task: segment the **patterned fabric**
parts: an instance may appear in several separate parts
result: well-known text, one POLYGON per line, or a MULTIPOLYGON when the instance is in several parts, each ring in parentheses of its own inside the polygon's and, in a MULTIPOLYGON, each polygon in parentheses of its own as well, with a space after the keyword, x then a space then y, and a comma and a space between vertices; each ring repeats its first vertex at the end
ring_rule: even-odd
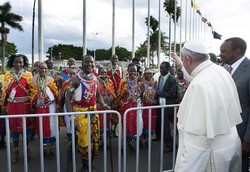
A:
MULTIPOLYGON (((112 80, 108 78, 107 80, 103 80, 100 78, 98 78, 98 88, 97 88, 100 94, 101 94, 104 101, 107 105, 111 106, 115 98, 116 100, 116 96, 114 86, 112 80)), ((103 129, 103 114, 99 115, 100 123, 100 128, 103 129)), ((106 127, 108 127, 108 123, 111 114, 107 114, 106 127)), ((112 116, 111 115, 112 119, 111 121, 115 122, 118 120, 114 117, 116 117, 116 115, 112 116)), ((98 104, 97 105, 97 110, 105 110, 98 104)))
MULTIPOLYGON (((95 77, 93 80, 87 80, 81 77, 81 73, 77 75, 80 81, 80 86, 76 90, 74 94, 72 104, 74 113, 75 112, 83 112, 96 110, 96 100, 97 82, 95 77)), ((78 137, 78 148, 81 159, 86 160, 88 159, 88 124, 87 115, 78 115, 76 118, 76 125, 78 129, 77 133, 78 137)), ((97 155, 99 150, 100 128, 99 122, 99 118, 97 114, 93 115, 91 115, 91 147, 92 155, 97 155)))
POLYGON ((117 90, 120 84, 120 82, 123 76, 122 69, 121 67, 117 65, 118 66, 112 66, 110 65, 107 71, 107 74, 113 82, 114 83, 114 87, 116 91, 117 94, 118 92, 117 90))
MULTIPOLYGON (((6 107, 6 111, 8 115, 23 114, 27 114, 31 113, 30 96, 30 87, 32 80, 32 73, 27 71, 23 71, 23 73, 18 76, 18 79, 15 79, 14 75, 10 72, 8 72, 4 75, 3 80, 2 98, 1 105, 2 107, 6 107), (12 95, 11 97, 9 96, 12 95)), ((11 132, 22 132, 22 118, 11 118, 10 121, 10 128, 11 132)), ((30 119, 27 118, 27 128, 31 127, 30 119)))
MULTIPOLYGON (((141 92, 140 87, 140 83, 138 83, 137 79, 131 81, 131 80, 124 78, 123 78, 120 83, 118 90, 119 95, 118 96, 118 111, 120 112, 122 119, 122 126, 123 124, 123 117, 126 110, 133 107, 138 107, 141 101, 140 96, 141 92)), ((132 111, 128 113, 126 121, 126 131, 128 136, 132 136, 136 135, 137 123, 137 111, 132 111)))
MULTIPOLYGON (((45 77, 44 90, 41 90, 40 88, 38 78, 39 80, 39 75, 37 75, 33 78, 30 90, 31 92, 31 101, 35 115, 36 114, 50 113, 52 109, 52 113, 56 112, 56 108, 55 104, 53 107, 55 108, 51 109, 51 105, 56 103, 54 102, 57 102, 58 92, 58 90, 53 78, 52 79, 49 75, 45 77), (47 90, 46 91, 47 87, 53 95, 53 99, 51 102, 51 99, 47 90), (43 94, 41 97, 40 93, 43 92, 43 94)), ((47 116, 42 118, 43 122, 43 138, 51 138, 51 126, 54 126, 55 128, 55 125, 52 120, 51 122, 51 117, 49 116, 47 116)), ((36 130, 39 135, 39 118, 36 118, 36 130)))
MULTIPOLYGON (((78 148, 81 159, 87 160, 88 158, 88 120, 87 115, 80 115, 76 117, 76 125, 78 129, 77 133, 78 139, 78 148)), ((99 118, 97 114, 93 115, 91 115, 91 125, 90 123, 91 131, 91 147, 92 155, 98 155, 99 149, 100 129, 99 118)), ((83 108, 79 107, 75 106, 73 106, 73 110, 78 112, 82 112, 91 111, 96 109, 96 105, 94 106, 87 107, 83 108)))

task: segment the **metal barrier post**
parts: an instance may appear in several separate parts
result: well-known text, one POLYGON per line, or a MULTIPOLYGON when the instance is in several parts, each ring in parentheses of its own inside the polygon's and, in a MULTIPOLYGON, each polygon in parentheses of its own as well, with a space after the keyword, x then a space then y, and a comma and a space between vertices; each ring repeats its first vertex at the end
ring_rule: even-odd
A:
POLYGON ((106 122, 106 113, 102 114, 104 115, 103 118, 103 129, 104 139, 103 137, 104 143, 104 172, 107 172, 107 146, 106 148, 107 144, 107 141, 106 143, 107 138, 107 134, 106 129, 107 131, 106 122))
POLYGON ((173 137, 174 135, 173 140, 173 157, 172 168, 174 171, 175 163, 176 149, 176 119, 177 111, 177 107, 174 107, 174 126, 173 124, 174 128, 174 130, 173 137))
POLYGON ((6 137, 7 141, 6 139, 7 143, 7 160, 8 172, 11 172, 11 160, 10 145, 10 133, 9 122, 9 118, 7 118, 5 119, 6 125, 6 137))
POLYGON ((164 137, 164 108, 161 108, 161 140, 160 147, 161 147, 160 151, 161 149, 160 154, 160 172, 164 171, 163 170, 163 151, 164 137))
POLYGON ((121 172, 121 140, 122 136, 121 125, 122 125, 121 121, 121 117, 120 113, 116 112, 116 113, 118 117, 118 125, 119 123, 118 128, 118 172, 121 172))
POLYGON ((76 146, 75 139, 75 116, 73 115, 71 115, 71 134, 72 138, 71 136, 72 142, 71 141, 72 145, 72 158, 73 172, 76 172, 76 156, 75 151, 76 149, 75 144, 76 146))
POLYGON ((148 172, 151 172, 151 132, 152 128, 151 130, 152 125, 151 127, 152 121, 151 117, 152 119, 152 109, 148 109, 149 115, 149 120, 148 118, 149 122, 149 129, 148 133, 149 131, 148 144, 148 172))
POLYGON ((139 120, 139 115, 140 111, 139 113, 140 110, 136 110, 137 119, 136 117, 137 122, 136 120, 137 125, 137 129, 136 140, 136 172, 139 172, 139 142, 140 140, 138 132, 139 130, 139 124, 138 126, 139 120))
POLYGON ((58 120, 58 116, 54 116, 56 117, 56 156, 57 168, 57 172, 60 172, 60 154, 59 139, 59 129, 58 120))
POLYGON ((23 147, 24 161, 24 171, 27 172, 28 172, 28 168, 27 157, 27 140, 26 125, 26 118, 24 117, 22 117, 23 127, 23 147))
POLYGON ((87 114, 88 116, 88 166, 89 172, 92 172, 92 165, 91 158, 92 160, 91 153, 91 146, 92 148, 91 141, 91 119, 90 115, 92 114, 87 114))
POLYGON ((123 172, 126 172, 126 114, 127 114, 125 111, 123 118, 124 118, 123 121, 123 134, 124 132, 123 137, 123 143, 124 149, 123 147, 124 150, 124 154, 123 152, 124 157, 123 162, 124 160, 123 169, 124 169, 123 172))
POLYGON ((41 171, 42 172, 44 172, 44 162, 43 147, 43 121, 42 116, 39 116, 39 127, 40 141, 40 161, 41 165, 40 163, 41 171))

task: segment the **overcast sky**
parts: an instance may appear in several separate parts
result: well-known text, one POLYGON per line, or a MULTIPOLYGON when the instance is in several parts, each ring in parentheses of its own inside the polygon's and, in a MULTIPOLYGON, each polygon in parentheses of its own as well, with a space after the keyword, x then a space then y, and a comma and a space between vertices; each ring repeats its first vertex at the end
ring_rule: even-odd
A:
MULTIPOLYGON (((205 16, 211 23, 215 31, 223 35, 222 40, 213 39, 210 28, 206 29, 206 34, 205 38, 209 45, 211 51, 219 55, 219 47, 224 39, 234 36, 242 37, 250 46, 250 26, 249 22, 250 14, 250 5, 249 0, 195 0, 203 16, 205 16)), ((82 0, 43 0, 44 34, 44 53, 46 53, 48 47, 58 44, 73 44, 77 46, 82 46, 82 0)), ((112 0, 87 0, 87 49, 111 48, 112 43, 112 0), (94 37, 93 33, 98 33, 94 44, 94 37)), ((23 16, 22 25, 24 29, 24 32, 19 32, 11 29, 8 38, 8 42, 14 42, 17 46, 19 53, 31 54, 31 33, 33 0, 9 0, 13 8, 13 12, 23 16)), ((122 46, 130 50, 132 49, 132 0, 116 0, 116 46, 122 46)), ((147 17, 147 0, 136 0, 136 14, 135 39, 136 47, 146 39, 147 29, 145 23, 145 17, 147 17)), ((161 20, 162 18, 162 31, 168 33, 168 20, 166 12, 162 8, 161 20)), ((151 0, 151 14, 158 20, 158 0, 151 0)), ((37 17, 36 19, 35 44, 36 52, 38 51, 37 44, 37 17)), ((183 18, 185 13, 185 4, 186 0, 183 0, 183 18)), ((177 33, 177 39, 179 43, 179 29, 177 33)), ((1 4, 7 1, 5 0, 1 0, 1 4)), ((190 0, 188 0, 188 8, 190 4, 190 0)), ((182 34, 184 38, 184 28, 182 34)), ((249 57, 249 48, 247 54, 249 57)), ((180 0, 177 1, 180 5, 180 0)), ((177 29, 179 28, 179 23, 177 29)))

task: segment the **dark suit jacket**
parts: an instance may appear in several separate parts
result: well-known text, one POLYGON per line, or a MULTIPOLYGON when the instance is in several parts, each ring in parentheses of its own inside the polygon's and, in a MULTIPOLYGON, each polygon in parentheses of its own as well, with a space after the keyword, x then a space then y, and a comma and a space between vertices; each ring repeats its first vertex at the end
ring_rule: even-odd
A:
MULTIPOLYGON (((169 75, 169 76, 165 83, 164 84, 162 91, 158 93, 158 96, 165 98, 166 98, 166 104, 174 104, 176 103, 177 91, 178 88, 176 79, 171 75, 169 75)), ((160 76, 158 83, 159 85, 161 78, 160 76)))
POLYGON ((241 106, 242 110, 241 116, 243 121, 241 124, 237 125, 237 129, 240 137, 243 142, 243 140, 250 141, 250 59, 249 59, 246 57, 241 63, 233 74, 232 77, 234 79, 237 89, 239 96, 241 106))

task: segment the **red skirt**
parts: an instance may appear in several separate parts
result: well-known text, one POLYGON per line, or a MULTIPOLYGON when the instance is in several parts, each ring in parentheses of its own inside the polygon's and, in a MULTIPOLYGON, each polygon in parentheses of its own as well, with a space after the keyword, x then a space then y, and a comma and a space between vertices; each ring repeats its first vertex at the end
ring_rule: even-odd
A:
MULTIPOLYGON (((51 137, 50 124, 50 117, 48 116, 44 116, 46 117, 42 117, 42 121, 43 125, 42 130, 43 128, 43 138, 49 138, 51 137)), ((35 108, 35 114, 42 114, 49 113, 49 107, 46 107, 42 108, 35 108)), ((38 135, 40 134, 39 129, 40 131, 39 118, 38 116, 35 121, 36 121, 36 131, 38 135)))
MULTIPOLYGON (((142 114, 144 115, 142 115, 143 119, 143 125, 144 129, 149 129, 149 111, 148 109, 144 109, 142 114)), ((157 109, 152 109, 151 112, 151 130, 154 131, 156 130, 157 114, 157 109)), ((144 107, 149 106, 155 106, 155 104, 145 103, 143 105, 144 107)))
MULTIPOLYGON (((127 114, 126 119, 126 131, 127 135, 134 136, 137 134, 137 110, 133 110, 135 111, 131 111, 127 114)), ((125 111, 130 108, 137 107, 137 102, 130 102, 128 103, 119 109, 120 115, 121 113, 122 121, 122 126, 123 128, 124 115, 125 111)))
MULTIPOLYGON (((8 102, 7 107, 8 112, 6 113, 9 115, 14 115, 29 114, 31 113, 31 109, 30 102, 28 101, 24 102, 17 103, 13 102, 8 102)), ((10 131, 13 133, 18 132, 22 132, 23 130, 23 125, 22 118, 10 118, 9 123, 10 127, 10 131)), ((26 118, 26 128, 30 128, 31 124, 31 123, 29 118, 26 118)))

